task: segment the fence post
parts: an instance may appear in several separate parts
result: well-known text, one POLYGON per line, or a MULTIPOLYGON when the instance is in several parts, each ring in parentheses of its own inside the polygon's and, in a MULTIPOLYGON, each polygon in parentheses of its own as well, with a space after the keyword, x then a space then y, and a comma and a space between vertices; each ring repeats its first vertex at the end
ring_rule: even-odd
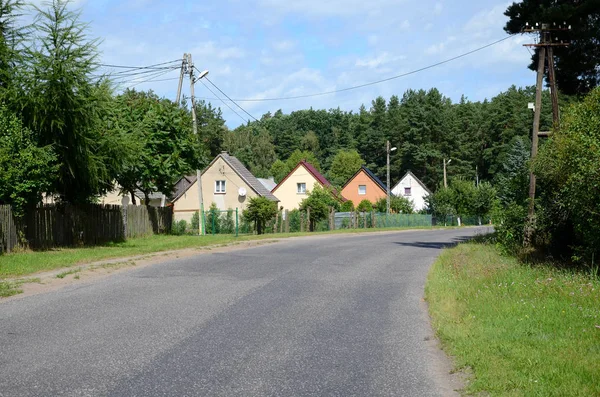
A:
POLYGON ((364 216, 363 222, 364 226, 364 229, 367 229, 367 212, 365 212, 367 211, 363 212, 364 216))
POLYGON ((239 235, 239 230, 238 213, 238 209, 236 206, 236 211, 235 228, 235 234, 237 238, 239 235))
POLYGON ((304 212, 300 212, 300 232, 304 232, 304 212))
POLYGON ((307 207, 307 223, 306 227, 307 231, 311 232, 312 231, 310 225, 311 225, 310 220, 310 207, 307 207))
POLYGON ((376 227, 375 214, 375 210, 372 210, 371 213, 371 228, 375 228, 376 227))
POLYGON ((276 211, 275 222, 273 229, 273 233, 276 234, 278 231, 279 215, 279 210, 277 213, 276 211))

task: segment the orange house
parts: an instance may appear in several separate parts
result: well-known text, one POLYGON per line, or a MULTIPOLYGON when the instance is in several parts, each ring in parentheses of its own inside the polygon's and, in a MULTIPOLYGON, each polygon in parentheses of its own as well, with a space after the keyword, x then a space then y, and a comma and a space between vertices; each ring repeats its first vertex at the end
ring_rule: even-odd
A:
POLYGON ((362 201, 366 199, 373 203, 374 203, 381 198, 385 198, 387 194, 387 189, 385 184, 374 174, 366 167, 362 166, 346 183, 343 187, 341 193, 344 198, 353 202, 355 207, 362 201))

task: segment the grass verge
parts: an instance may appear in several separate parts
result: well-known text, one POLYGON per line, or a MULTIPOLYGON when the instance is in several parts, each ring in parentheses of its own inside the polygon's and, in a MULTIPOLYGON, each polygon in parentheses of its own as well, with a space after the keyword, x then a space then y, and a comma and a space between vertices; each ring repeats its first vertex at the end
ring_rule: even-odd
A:
POLYGON ((102 260, 190 248, 199 248, 222 245, 253 240, 278 239, 306 235, 373 232, 382 231, 401 230, 403 229, 354 229, 338 230, 330 232, 312 233, 296 233, 234 236, 230 235, 185 236, 157 235, 147 237, 132 239, 119 243, 113 243, 101 246, 78 248, 63 248, 46 251, 30 251, 5 255, 0 255, 0 280, 12 277, 19 277, 43 271, 47 271, 79 265, 102 260))
POLYGON ((466 370, 472 375, 464 391, 469 394, 524 396, 585 396, 600 395, 600 281, 590 275, 559 269, 550 265, 526 266, 511 257, 501 256, 494 246, 481 244, 469 243, 444 251, 431 269, 426 286, 426 295, 434 328, 446 351, 455 358, 457 369, 466 370))

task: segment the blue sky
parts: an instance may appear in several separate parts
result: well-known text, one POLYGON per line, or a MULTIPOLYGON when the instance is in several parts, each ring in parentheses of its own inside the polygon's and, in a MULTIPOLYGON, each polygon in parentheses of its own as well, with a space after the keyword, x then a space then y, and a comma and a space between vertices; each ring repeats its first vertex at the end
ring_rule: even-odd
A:
MULTIPOLYGON (((82 19, 90 24, 90 36, 101 38, 100 50, 102 63, 126 65, 149 65, 181 58, 184 52, 191 53, 198 69, 208 69, 210 79, 232 98, 265 98, 300 95, 333 90, 390 77, 452 57, 505 37, 503 12, 511 2, 492 0, 469 1, 419 0, 172 0, 77 0, 71 5, 82 10, 82 19)), ((369 108, 371 100, 380 95, 387 99, 394 94, 401 96, 406 90, 436 87, 455 102, 464 94, 469 100, 482 100, 493 96, 514 84, 518 86, 533 85, 536 77, 527 68, 530 56, 523 44, 531 38, 515 36, 499 44, 448 64, 406 77, 353 91, 297 100, 269 102, 240 102, 241 106, 258 119, 265 112, 281 109, 285 112, 311 107, 356 110, 364 103, 369 108)), ((136 89, 152 89, 162 96, 175 99, 177 80, 137 84, 136 89)), ((222 108, 229 127, 233 128, 244 122, 217 100, 210 101, 222 108)), ((198 83, 195 91, 198 98, 214 96, 198 83)), ((160 78, 178 78, 178 72, 174 71, 160 78)), ((185 83, 184 94, 189 96, 189 82, 185 83)))

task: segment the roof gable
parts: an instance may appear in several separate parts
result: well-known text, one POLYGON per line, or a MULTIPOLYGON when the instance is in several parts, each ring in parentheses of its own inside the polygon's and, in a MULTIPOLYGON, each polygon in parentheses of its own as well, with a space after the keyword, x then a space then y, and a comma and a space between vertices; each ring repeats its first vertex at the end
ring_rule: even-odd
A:
POLYGON ((413 178, 428 194, 433 194, 430 189, 428 189, 426 185, 424 185, 422 181, 418 178, 409 170, 400 180, 394 187, 392 190, 394 190, 401 184, 404 179, 409 176, 413 178))
POLYGON ((331 183, 311 164, 305 161, 300 161, 293 170, 290 171, 277 185, 270 193, 274 193, 296 170, 302 166, 305 169, 312 175, 314 179, 320 183, 323 187, 327 187, 331 186, 331 183))
MULTIPOLYGON (((255 193, 272 201, 279 201, 270 191, 261 184, 258 180, 236 157, 232 156, 225 152, 223 152, 215 157, 207 167, 202 172, 202 176, 213 166, 218 159, 222 159, 255 193)), ((180 198, 191 186, 195 184, 197 180, 196 176, 187 176, 180 179, 178 186, 181 182, 181 188, 177 189, 177 195, 173 200, 173 202, 180 198)))
POLYGON ((387 193, 387 188, 385 184, 371 171, 366 167, 365 166, 361 166, 361 167, 346 183, 342 188, 342 190, 348 185, 362 172, 363 172, 379 187, 385 192, 387 193))

